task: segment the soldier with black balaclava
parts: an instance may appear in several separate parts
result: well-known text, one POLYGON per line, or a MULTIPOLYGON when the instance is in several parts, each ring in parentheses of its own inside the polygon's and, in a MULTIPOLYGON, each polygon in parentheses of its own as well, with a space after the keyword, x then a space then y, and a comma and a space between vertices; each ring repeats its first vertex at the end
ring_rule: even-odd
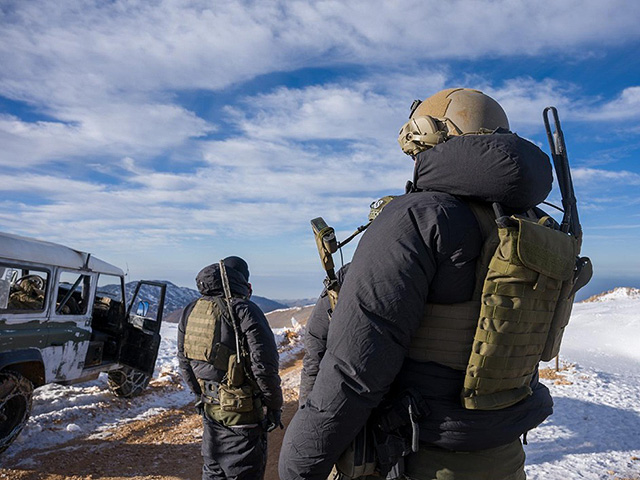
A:
POLYGON ((195 407, 203 417, 202 455, 204 460, 202 480, 244 479, 254 480, 263 478, 266 464, 267 446, 267 432, 282 425, 280 420, 283 401, 278 370, 279 359, 273 333, 263 313, 257 305, 249 300, 251 293, 248 265, 243 259, 233 256, 201 269, 196 278, 197 287, 202 296, 185 308, 178 325, 178 359, 182 376, 195 397, 195 407))

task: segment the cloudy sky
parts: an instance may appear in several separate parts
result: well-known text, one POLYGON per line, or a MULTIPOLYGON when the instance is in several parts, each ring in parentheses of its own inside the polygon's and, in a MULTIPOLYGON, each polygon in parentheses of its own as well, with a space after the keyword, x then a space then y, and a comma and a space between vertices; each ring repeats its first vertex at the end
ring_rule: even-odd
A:
POLYGON ((400 194, 412 173, 412 163, 395 142, 413 98, 425 98, 443 88, 460 85, 479 89, 499 100, 507 112, 513 130, 547 150, 541 111, 546 105, 558 106, 566 137, 585 236, 583 252, 593 257, 598 282, 640 286, 640 194, 640 54, 640 3, 620 0, 515 1, 341 1, 57 0, 0 0, 0 231, 50 240, 88 251, 129 271, 131 279, 160 278, 193 288, 195 275, 202 266, 234 253, 250 262, 255 293, 273 298, 313 297, 320 291, 322 274, 308 220, 322 215, 342 239, 366 220, 369 203, 383 194, 400 194))

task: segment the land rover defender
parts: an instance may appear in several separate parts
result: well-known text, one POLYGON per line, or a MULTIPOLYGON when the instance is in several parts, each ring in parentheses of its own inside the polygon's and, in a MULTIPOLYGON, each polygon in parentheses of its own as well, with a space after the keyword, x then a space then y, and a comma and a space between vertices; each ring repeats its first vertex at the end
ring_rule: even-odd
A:
POLYGON ((130 397, 138 395, 146 388, 154 369, 160 342, 160 331, 166 284, 142 280, 137 284, 130 302, 126 303, 124 271, 86 253, 57 244, 0 232, 0 452, 4 451, 24 427, 30 414, 33 389, 49 383, 70 384, 96 379, 101 372, 107 372, 108 386, 117 396, 130 397))

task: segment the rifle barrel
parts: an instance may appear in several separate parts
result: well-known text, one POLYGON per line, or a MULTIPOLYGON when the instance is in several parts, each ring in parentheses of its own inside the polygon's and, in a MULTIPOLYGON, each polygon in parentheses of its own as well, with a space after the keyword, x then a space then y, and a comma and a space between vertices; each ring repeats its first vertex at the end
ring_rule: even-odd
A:
POLYGON ((582 232, 578 216, 576 201, 570 170, 566 146, 557 110, 554 106, 544 108, 543 118, 552 158, 562 198, 563 212, 563 218, 561 224, 561 230, 570 233, 576 237, 580 237, 582 232), (554 131, 552 132, 551 126, 549 120, 549 112, 551 112, 554 124, 554 131))

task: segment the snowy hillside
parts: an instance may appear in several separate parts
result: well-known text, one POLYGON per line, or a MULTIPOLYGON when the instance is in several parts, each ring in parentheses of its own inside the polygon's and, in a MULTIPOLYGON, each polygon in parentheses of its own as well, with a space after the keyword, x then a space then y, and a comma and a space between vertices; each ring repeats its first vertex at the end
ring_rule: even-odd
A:
MULTIPOLYGON (((578 479, 621 480, 640 480, 640 297, 635 290, 617 289, 596 301, 576 304, 565 337, 560 357, 564 368, 556 374, 553 370, 554 362, 549 363, 542 373, 555 399, 555 414, 538 428, 529 433, 526 447, 528 480, 571 480, 578 479)), ((41 449, 74 438, 109 436, 110 427, 135 419, 147 417, 191 402, 191 395, 182 388, 177 372, 175 324, 164 324, 162 331, 163 338, 154 379, 148 392, 138 399, 126 400, 114 397, 108 391, 104 379, 76 386, 49 385, 36 390, 31 420, 23 432, 3 456, 26 467, 34 462, 33 449, 41 449)), ((282 368, 287 368, 300 356, 302 327, 297 324, 290 328, 273 330, 280 346, 282 368)), ((299 370, 289 370, 283 379, 284 386, 296 388, 299 381, 299 370)))
POLYGON ((640 480, 640 296, 637 289, 619 288, 602 295, 598 301, 581 303, 574 306, 571 321, 566 331, 560 355, 562 363, 569 366, 559 379, 544 381, 551 390, 554 397, 554 415, 528 435, 529 444, 526 448, 528 463, 527 473, 530 480, 567 479, 640 480))

